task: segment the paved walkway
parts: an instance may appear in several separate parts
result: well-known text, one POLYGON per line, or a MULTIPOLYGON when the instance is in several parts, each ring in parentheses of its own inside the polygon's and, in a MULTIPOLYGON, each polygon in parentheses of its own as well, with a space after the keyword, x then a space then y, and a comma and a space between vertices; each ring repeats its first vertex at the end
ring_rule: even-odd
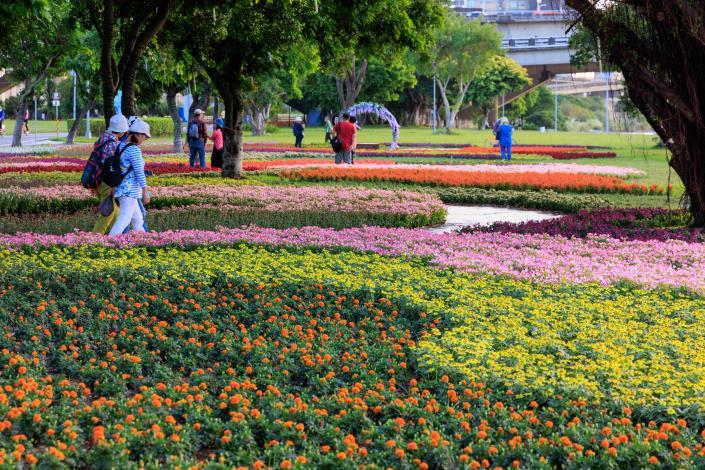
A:
POLYGON ((441 226, 430 228, 429 231, 439 233, 450 232, 467 226, 476 225, 488 226, 498 222, 504 222, 519 223, 529 221, 538 221, 560 217, 560 214, 546 212, 489 206, 469 206, 447 205, 448 215, 445 224, 441 226))
MULTIPOLYGON (((23 135, 22 138, 22 145, 24 146, 43 145, 52 143, 49 139, 58 137, 54 131, 53 133, 42 133, 32 134, 31 132, 29 136, 23 135)), ((7 147, 11 146, 12 140, 12 135, 7 135, 0 136, 0 147, 7 147)), ((60 131, 59 136, 64 138, 68 135, 66 132, 62 133, 60 131)))

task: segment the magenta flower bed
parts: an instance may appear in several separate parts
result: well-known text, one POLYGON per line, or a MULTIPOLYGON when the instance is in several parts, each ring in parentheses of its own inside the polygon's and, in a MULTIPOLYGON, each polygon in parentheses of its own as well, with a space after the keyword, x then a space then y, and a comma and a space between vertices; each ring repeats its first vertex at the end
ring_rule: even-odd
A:
POLYGON ((683 227, 673 228, 665 228, 658 226, 664 224, 685 222, 685 214, 679 211, 671 211, 664 209, 604 209, 592 211, 584 211, 549 220, 520 223, 498 223, 488 227, 469 227, 461 231, 469 233, 474 232, 511 233, 558 235, 570 238, 575 237, 584 238, 590 235, 604 235, 623 240, 679 240, 691 242, 702 242, 705 238, 704 229, 683 227))
POLYGON ((603 236, 570 239, 558 236, 507 233, 433 234, 421 229, 392 229, 369 227, 338 230, 310 227, 282 230, 251 227, 210 232, 193 230, 142 234, 137 233, 112 239, 104 236, 87 233, 74 233, 57 236, 30 233, 0 236, 0 245, 14 250, 29 245, 47 246, 56 245, 98 244, 117 247, 139 245, 149 246, 231 244, 243 242, 273 245, 289 245, 302 247, 345 248, 374 252, 384 255, 423 257, 439 267, 455 269, 472 273, 502 275, 544 283, 595 283, 606 285, 621 281, 628 281, 648 287, 666 286, 687 288, 699 292, 705 292, 705 245, 674 240, 664 241, 626 241, 603 236))

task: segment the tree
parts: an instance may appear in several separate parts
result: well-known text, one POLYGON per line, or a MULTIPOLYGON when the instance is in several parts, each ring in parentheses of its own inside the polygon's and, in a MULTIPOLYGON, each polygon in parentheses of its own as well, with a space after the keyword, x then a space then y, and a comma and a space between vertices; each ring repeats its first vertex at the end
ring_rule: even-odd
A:
POLYGON ((479 72, 488 62, 493 57, 500 54, 502 36, 495 26, 490 24, 481 24, 479 20, 468 21, 465 17, 455 13, 449 13, 443 26, 436 31, 431 74, 435 73, 438 79, 438 86, 445 113, 445 127, 448 132, 455 126, 454 122, 457 114, 466 101, 468 90, 479 72))
POLYGON ((299 99, 303 97, 301 86, 305 79, 317 69, 319 61, 317 50, 314 44, 302 41, 283 53, 283 62, 281 66, 272 69, 261 73, 251 79, 245 97, 246 111, 250 118, 253 135, 266 135, 266 127, 272 108, 282 103, 285 97, 292 99, 299 99))
POLYGON ((705 228, 705 82, 702 78, 705 74, 705 3, 698 0, 625 0, 618 2, 600 2, 593 0, 567 0, 567 4, 577 12, 575 21, 593 33, 599 42, 601 52, 610 64, 622 72, 630 99, 641 111, 671 152, 670 165, 682 180, 694 225, 705 228))
POLYGON ((94 104, 99 81, 99 65, 98 58, 94 52, 99 45, 99 40, 95 31, 86 31, 78 34, 77 43, 72 54, 64 56, 62 67, 65 70, 72 70, 76 73, 77 87, 81 94, 86 90, 85 84, 87 80, 93 83, 93 87, 86 91, 85 99, 78 99, 80 108, 77 111, 76 117, 67 135, 66 144, 72 144, 81 121, 88 111, 92 108, 94 104))
POLYGON ((183 30, 174 40, 177 47, 187 49, 207 74, 222 99, 225 113, 223 177, 242 177, 242 123, 245 104, 244 94, 247 77, 254 77, 269 70, 282 66, 285 62, 284 54, 304 37, 303 31, 311 24, 311 15, 315 14, 312 1, 273 0, 257 2, 235 0, 225 3, 215 0, 194 0, 178 14, 171 27, 183 30))
POLYGON ((28 2, 27 6, 19 6, 14 1, 2 6, 4 11, 13 16, 2 19, 12 26, 3 31, 3 38, 0 44, 0 68, 7 69, 6 76, 10 82, 23 84, 19 99, 19 107, 11 146, 21 146, 22 128, 23 117, 27 109, 28 101, 34 93, 37 86, 56 72, 60 65, 60 57, 73 47, 75 36, 75 24, 69 14, 69 0, 53 0, 45 2, 28 2))
POLYGON ((363 89, 370 60, 376 58, 383 62, 397 61, 410 49, 423 53, 431 47, 433 29, 443 22, 443 9, 439 0, 366 0, 348 1, 336 0, 319 3, 319 10, 315 20, 318 41, 321 45, 321 55, 325 70, 332 72, 336 83, 339 110, 345 109, 353 105, 363 89))
POLYGON ((497 97, 515 91, 519 90, 531 84, 532 81, 528 74, 527 70, 512 59, 505 56, 498 55, 490 58, 486 65, 483 66, 474 80, 470 83, 468 94, 469 101, 481 108, 483 117, 482 122, 487 119, 489 112, 489 105, 497 97))
POLYGON ((145 62, 155 80, 159 82, 166 96, 167 106, 173 125, 173 149, 176 154, 182 152, 182 123, 176 101, 177 94, 184 89, 186 84, 195 78, 197 68, 194 61, 186 51, 175 49, 168 36, 169 32, 165 32, 164 36, 159 39, 145 54, 145 62))
POLYGON ((150 43, 165 24, 170 13, 177 4, 179 0, 122 0, 118 2, 114 0, 81 0, 75 2, 75 11, 94 27, 101 41, 100 54, 100 68, 104 114, 106 126, 113 113, 113 102, 118 90, 122 88, 122 113, 128 115, 137 114, 136 107, 135 91, 137 80, 137 73, 142 57, 150 43))

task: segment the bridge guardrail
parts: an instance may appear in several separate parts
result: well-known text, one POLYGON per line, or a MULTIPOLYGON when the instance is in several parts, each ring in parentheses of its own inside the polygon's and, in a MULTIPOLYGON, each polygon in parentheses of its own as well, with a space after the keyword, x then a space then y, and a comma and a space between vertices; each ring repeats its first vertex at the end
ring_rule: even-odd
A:
POLYGON ((503 39, 503 48, 504 48, 510 51, 514 50, 539 49, 553 48, 558 49, 564 49, 569 47, 569 37, 543 37, 537 38, 531 38, 503 39))

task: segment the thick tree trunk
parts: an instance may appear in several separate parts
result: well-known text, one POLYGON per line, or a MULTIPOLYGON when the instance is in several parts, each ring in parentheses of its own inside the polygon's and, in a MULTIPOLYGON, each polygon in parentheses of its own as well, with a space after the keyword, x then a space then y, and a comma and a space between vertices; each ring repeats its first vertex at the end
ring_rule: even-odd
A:
POLYGON ((28 94, 24 91, 21 96, 18 111, 16 117, 15 123, 15 127, 13 132, 12 147, 22 147, 22 136, 23 118, 27 108, 26 97, 27 99, 28 94))
POLYGON ((173 124, 173 149, 175 153, 182 153, 182 125, 176 101, 176 96, 178 92, 178 86, 173 85, 166 88, 166 97, 168 108, 173 124))
POLYGON ((219 99, 216 93, 214 96, 213 115, 213 120, 215 124, 215 120, 219 117, 219 99))
POLYGON ((137 75, 137 67, 125 69, 124 75, 121 77, 122 81, 121 90, 122 90, 121 109, 122 114, 126 116, 133 116, 137 115, 135 90, 137 75))
POLYGON ((89 97, 87 102, 79 111, 76 118, 73 122, 67 136, 66 143, 68 146, 74 143, 75 136, 81 121, 84 117, 89 109, 93 107, 94 101, 92 97, 89 97))
POLYGON ((114 71, 114 61, 112 57, 114 36, 114 9, 113 0, 104 0, 101 30, 101 48, 100 71, 102 86, 102 90, 103 110, 106 129, 109 124, 110 119, 114 113, 114 98, 116 93, 114 71))
POLYGON ((578 12, 580 21, 599 38, 602 52, 609 63, 614 64, 623 74, 630 98, 641 111, 659 136, 673 153, 669 163, 681 179, 685 187, 685 194, 694 225, 705 228, 705 103, 705 83, 702 78, 705 73, 705 37, 702 26, 705 15, 705 5, 701 2, 665 0, 619 1, 619 8, 597 5, 592 0, 567 0, 567 4, 578 12))
POLYGON ((242 165, 242 147, 243 137, 242 126, 244 106, 239 76, 236 78, 231 75, 229 81, 218 83, 219 93, 223 101, 223 106, 225 113, 224 146, 224 150, 222 176, 232 178, 242 178, 243 174, 242 165))

